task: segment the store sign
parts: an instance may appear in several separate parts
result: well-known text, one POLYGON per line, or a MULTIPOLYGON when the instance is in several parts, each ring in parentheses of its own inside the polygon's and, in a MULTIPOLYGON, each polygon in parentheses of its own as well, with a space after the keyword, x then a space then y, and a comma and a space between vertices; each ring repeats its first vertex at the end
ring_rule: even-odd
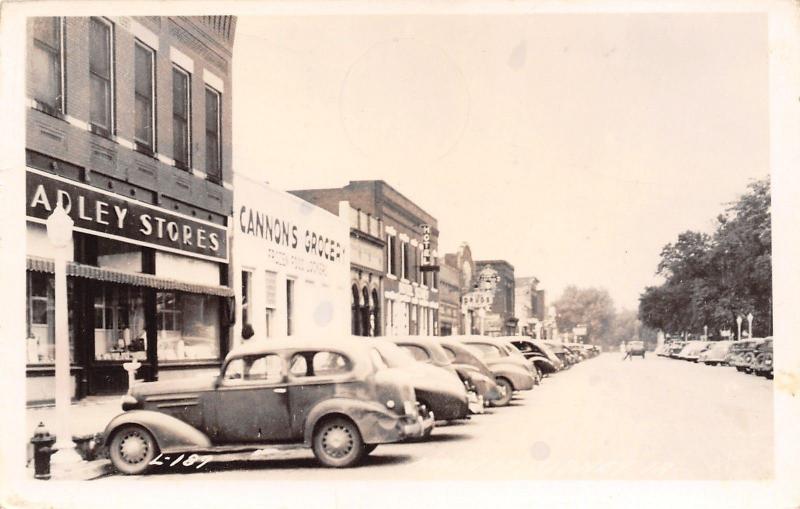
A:
POLYGON ((484 330, 488 332, 491 331, 501 331, 503 327, 503 320, 501 315, 496 313, 487 313, 484 318, 484 330))
POLYGON ((73 220, 75 230, 167 250, 180 252, 222 261, 227 260, 227 229, 221 226, 196 220, 114 194, 102 191, 83 184, 72 183, 64 179, 55 178, 29 168, 26 179, 26 217, 41 222, 47 219, 59 202, 73 220))
POLYGON ((298 224, 291 219, 274 214, 268 214, 244 205, 238 211, 239 228, 241 233, 262 239, 273 245, 283 247, 284 249, 304 253, 319 261, 325 261, 333 263, 341 262, 343 251, 343 246, 339 241, 322 232, 298 224))
POLYGON ((493 302, 493 293, 489 291, 479 290, 474 291, 466 294, 462 297, 462 305, 468 309, 489 309, 493 302))

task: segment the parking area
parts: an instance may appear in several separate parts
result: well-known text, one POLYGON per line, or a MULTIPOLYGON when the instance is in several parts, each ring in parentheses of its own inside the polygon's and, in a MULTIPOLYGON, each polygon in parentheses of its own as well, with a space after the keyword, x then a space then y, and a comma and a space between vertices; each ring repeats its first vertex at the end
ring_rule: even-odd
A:
POLYGON ((767 479, 773 476, 772 382, 763 378, 746 375, 728 367, 710 366, 648 356, 622 362, 618 353, 606 353, 544 379, 541 385, 516 397, 508 407, 489 409, 488 413, 446 426, 438 426, 427 441, 379 446, 359 467, 350 469, 320 469, 310 450, 263 450, 259 459, 232 458, 208 463, 201 468, 164 466, 154 474, 130 478, 141 481, 182 479, 293 480, 379 480, 470 479, 481 480, 540 479, 661 479, 724 480, 767 479))

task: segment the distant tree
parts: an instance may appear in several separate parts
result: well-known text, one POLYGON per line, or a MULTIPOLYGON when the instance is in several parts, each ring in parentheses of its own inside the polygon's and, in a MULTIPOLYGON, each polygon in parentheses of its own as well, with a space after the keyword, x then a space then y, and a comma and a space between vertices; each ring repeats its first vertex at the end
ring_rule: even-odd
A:
POLYGON ((567 286, 559 299, 554 304, 557 310, 557 325, 560 332, 571 332, 576 325, 586 325, 588 329, 589 342, 600 344, 605 344, 608 339, 615 312, 613 301, 607 290, 600 288, 579 288, 575 286, 567 286))
POLYGON ((610 338, 608 342, 610 346, 614 347, 626 341, 637 339, 645 342, 648 347, 653 348, 657 342, 657 330, 643 324, 635 310, 622 309, 615 314, 612 324, 610 338))

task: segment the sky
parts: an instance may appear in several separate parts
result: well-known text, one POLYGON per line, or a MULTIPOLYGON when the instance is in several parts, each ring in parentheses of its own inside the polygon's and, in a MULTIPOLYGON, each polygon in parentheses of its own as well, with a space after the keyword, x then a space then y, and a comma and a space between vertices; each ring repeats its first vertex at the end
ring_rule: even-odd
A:
POLYGON ((383 179, 438 219, 440 252, 452 252, 466 240, 475 259, 505 259, 515 267, 516 277, 535 275, 553 302, 566 285, 605 287, 619 308, 636 309, 643 287, 657 283, 654 275, 661 248, 686 229, 712 231, 715 217, 744 191, 749 181, 769 175, 768 48, 766 16, 761 14, 607 14, 282 16, 238 17, 234 54, 234 169, 281 189, 340 187, 352 180, 383 179))

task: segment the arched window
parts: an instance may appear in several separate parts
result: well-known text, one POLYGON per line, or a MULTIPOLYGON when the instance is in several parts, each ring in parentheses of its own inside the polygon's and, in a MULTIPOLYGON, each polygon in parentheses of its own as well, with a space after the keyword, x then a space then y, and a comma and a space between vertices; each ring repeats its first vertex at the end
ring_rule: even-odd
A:
POLYGON ((370 302, 368 290, 365 286, 362 290, 362 296, 361 319, 361 335, 366 336, 370 336, 370 324, 369 320, 370 314, 370 302))
POLYGON ((370 334, 372 336, 377 336, 381 334, 379 329, 381 322, 380 305, 380 301, 377 290, 373 288, 372 293, 372 312, 370 334))

